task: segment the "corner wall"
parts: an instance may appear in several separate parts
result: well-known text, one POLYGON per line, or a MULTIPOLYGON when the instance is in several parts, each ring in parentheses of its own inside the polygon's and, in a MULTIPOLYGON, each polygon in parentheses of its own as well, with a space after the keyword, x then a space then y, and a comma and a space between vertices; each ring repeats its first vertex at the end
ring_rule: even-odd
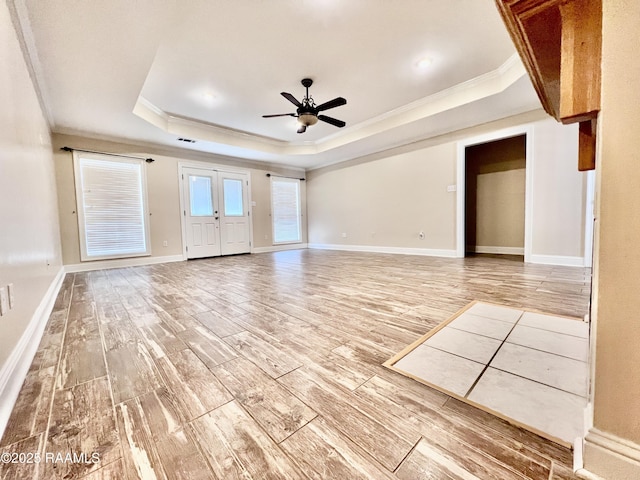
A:
POLYGON ((640 141, 637 134, 640 129, 640 83, 638 76, 640 65, 636 42, 629 40, 636 37, 640 18, 640 3, 635 0, 603 0, 601 112, 598 119, 597 191, 592 330, 595 341, 595 368, 593 376, 593 423, 584 442, 584 467, 590 472, 606 478, 625 480, 640 478, 640 251, 636 244, 640 236, 640 141))
POLYGON ((13 282, 15 305, 0 320, 0 435, 3 430, 36 349, 58 287, 63 275, 61 258, 56 189, 48 123, 45 118, 27 68, 7 4, 1 1, 0 6, 0 180, 0 288, 13 282))

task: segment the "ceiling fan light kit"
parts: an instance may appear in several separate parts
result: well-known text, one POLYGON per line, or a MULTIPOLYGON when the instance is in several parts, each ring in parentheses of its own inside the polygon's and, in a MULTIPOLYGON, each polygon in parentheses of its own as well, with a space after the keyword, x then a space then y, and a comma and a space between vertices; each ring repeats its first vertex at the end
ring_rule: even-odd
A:
POLYGON ((305 113, 300 115, 299 114, 298 119, 299 123, 305 126, 309 126, 314 125, 318 122, 318 117, 312 114, 308 113, 305 113))
POLYGON ((348 102, 341 96, 320 105, 316 105, 314 100, 309 94, 309 87, 313 84, 313 80, 309 78, 304 78, 301 82, 307 91, 301 103, 293 95, 287 92, 281 92, 281 95, 295 105, 297 109, 295 113, 263 115, 263 118, 269 118, 285 116, 291 116, 297 118, 300 125, 296 133, 304 133, 308 127, 316 124, 319 120, 341 128, 345 126, 345 122, 334 118, 323 115, 318 115, 319 112, 344 105, 348 102))

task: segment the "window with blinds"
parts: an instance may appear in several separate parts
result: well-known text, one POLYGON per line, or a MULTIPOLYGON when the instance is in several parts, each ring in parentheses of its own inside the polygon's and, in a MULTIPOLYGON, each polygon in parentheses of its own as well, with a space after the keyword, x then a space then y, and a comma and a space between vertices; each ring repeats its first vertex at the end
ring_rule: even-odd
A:
POLYGON ((273 240, 275 244, 284 243, 297 243, 301 242, 301 213, 300 190, 300 180, 271 176, 272 219, 273 227, 273 240))
POLYGON ((143 160, 125 157, 117 157, 79 152, 74 152, 74 161, 79 230, 82 261, 151 255, 150 249, 145 172, 143 160))

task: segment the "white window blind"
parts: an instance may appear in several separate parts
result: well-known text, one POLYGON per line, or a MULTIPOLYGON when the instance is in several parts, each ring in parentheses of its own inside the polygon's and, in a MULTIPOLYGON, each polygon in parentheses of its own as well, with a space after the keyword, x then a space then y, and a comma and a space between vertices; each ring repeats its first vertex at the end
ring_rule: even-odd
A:
POLYGON ((150 249, 144 163, 139 159, 74 152, 74 160, 79 229, 82 261, 150 255, 150 249))
POLYGON ((271 176, 271 183, 273 235, 274 243, 294 243, 301 242, 301 215, 300 192, 300 180, 271 176))

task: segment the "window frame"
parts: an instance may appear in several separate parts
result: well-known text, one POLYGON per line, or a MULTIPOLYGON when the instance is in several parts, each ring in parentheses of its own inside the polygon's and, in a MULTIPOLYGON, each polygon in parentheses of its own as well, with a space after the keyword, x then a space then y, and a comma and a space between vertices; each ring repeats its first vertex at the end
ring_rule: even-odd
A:
POLYGON ((271 212, 271 220, 273 245, 301 244, 303 242, 302 221, 302 213, 301 182, 300 180, 287 177, 282 177, 274 175, 271 175, 270 180, 271 212), (274 182, 291 183, 295 183, 297 187, 297 216, 298 236, 298 240, 276 241, 275 209, 274 206, 274 182))
POLYGON ((151 256, 150 223, 149 216, 148 197, 146 173, 146 165, 144 159, 125 156, 101 154, 91 152, 73 151, 74 173, 74 177, 80 253, 80 261, 85 262, 102 260, 117 259, 151 256), (144 251, 136 252, 116 253, 108 255, 90 255, 87 251, 87 236, 86 227, 85 204, 83 190, 81 163, 82 159, 103 161, 117 163, 133 164, 139 167, 140 175, 140 190, 144 238, 144 251))

